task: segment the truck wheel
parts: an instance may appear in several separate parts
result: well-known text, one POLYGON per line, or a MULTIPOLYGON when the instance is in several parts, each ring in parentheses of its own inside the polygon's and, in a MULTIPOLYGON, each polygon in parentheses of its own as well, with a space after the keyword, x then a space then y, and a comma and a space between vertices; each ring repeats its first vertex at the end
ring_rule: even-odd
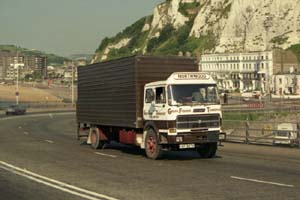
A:
POLYGON ((215 143, 209 143, 205 144, 201 147, 197 149, 198 152, 202 158, 211 158, 215 156, 217 149, 217 142, 213 142, 215 143))
POLYGON ((157 135, 153 129, 148 129, 146 134, 145 147, 145 152, 147 157, 155 160, 160 158, 162 153, 162 149, 158 142, 157 135))
POLYGON ((96 128, 91 128, 90 131, 91 131, 90 135, 91 139, 91 147, 94 149, 98 149, 103 148, 103 147, 105 143, 105 141, 101 141, 100 139, 100 135, 99 131, 101 131, 100 129, 96 128))

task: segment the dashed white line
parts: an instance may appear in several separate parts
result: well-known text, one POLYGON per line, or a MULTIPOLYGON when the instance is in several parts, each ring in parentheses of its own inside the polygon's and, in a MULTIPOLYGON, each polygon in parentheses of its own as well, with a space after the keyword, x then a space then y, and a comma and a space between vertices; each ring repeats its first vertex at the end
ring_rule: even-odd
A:
POLYGON ((54 143, 53 141, 49 140, 46 140, 44 141, 51 144, 54 143))
POLYGON ((294 187, 294 185, 285 184, 281 183, 273 182, 266 181, 254 179, 243 178, 241 177, 231 176, 232 179, 242 180, 247 181, 259 183, 274 185, 285 187, 294 187))
POLYGON ((102 194, 101 194, 91 191, 77 187, 63 182, 53 179, 28 171, 28 170, 17 167, 2 161, 0 161, 0 168, 20 176, 27 178, 31 180, 48 186, 70 194, 78 196, 86 199, 93 200, 104 200, 102 199, 111 200, 117 200, 119 199, 102 194))
POLYGON ((107 154, 96 152, 94 152, 95 154, 108 157, 116 158, 118 156, 107 154))

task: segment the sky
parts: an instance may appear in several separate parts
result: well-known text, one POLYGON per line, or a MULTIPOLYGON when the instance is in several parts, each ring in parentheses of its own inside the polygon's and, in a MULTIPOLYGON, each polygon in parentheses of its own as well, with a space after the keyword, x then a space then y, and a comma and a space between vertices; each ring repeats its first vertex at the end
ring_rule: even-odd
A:
POLYGON ((153 8, 157 5, 165 0, 0 0, 0 44, 11 44, 30 49, 35 49, 63 56, 68 56, 72 54, 90 54, 94 53, 103 38, 107 36, 109 37, 113 36, 142 17, 153 14, 153 8))

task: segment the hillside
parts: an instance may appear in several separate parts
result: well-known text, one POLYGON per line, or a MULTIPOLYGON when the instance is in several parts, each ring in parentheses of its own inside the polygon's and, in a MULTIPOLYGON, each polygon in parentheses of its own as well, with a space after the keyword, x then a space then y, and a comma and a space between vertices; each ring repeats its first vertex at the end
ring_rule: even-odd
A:
POLYGON ((296 52, 300 52, 300 0, 254 0, 250 1, 246 0, 167 0, 154 9, 153 15, 142 18, 121 32, 110 38, 104 38, 101 42, 94 58, 94 62, 122 57, 135 54, 143 54, 176 55, 180 52, 184 53, 189 52, 195 56, 204 52, 212 52, 216 53, 229 52, 252 51, 261 51, 274 48, 290 49, 296 52))
POLYGON ((53 54, 49 54, 38 50, 32 50, 20 47, 13 45, 0 45, 0 51, 3 50, 1 51, 17 52, 21 53, 25 55, 32 56, 30 55, 42 56, 46 56, 48 64, 55 65, 62 65, 64 61, 70 60, 70 59, 53 54))

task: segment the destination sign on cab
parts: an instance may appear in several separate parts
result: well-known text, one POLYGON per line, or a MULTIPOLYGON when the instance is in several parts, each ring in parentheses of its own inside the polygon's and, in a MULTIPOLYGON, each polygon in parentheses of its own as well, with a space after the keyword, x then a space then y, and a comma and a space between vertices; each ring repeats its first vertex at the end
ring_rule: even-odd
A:
POLYGON ((210 78, 209 77, 208 74, 204 73, 178 73, 177 75, 176 73, 174 78, 178 80, 200 80, 198 79, 202 80, 206 80, 210 78))

